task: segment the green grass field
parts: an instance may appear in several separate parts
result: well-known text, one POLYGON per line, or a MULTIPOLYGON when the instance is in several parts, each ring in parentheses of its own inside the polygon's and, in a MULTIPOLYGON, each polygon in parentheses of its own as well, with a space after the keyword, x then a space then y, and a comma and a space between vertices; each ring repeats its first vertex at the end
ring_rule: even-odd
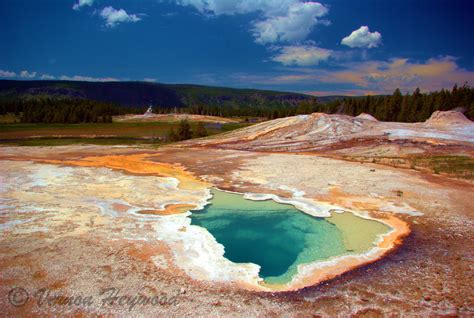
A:
MULTIPOLYGON (((180 122, 144 122, 142 123, 79 124, 36 124, 14 123, 4 123, 0 124, 0 144, 7 145, 34 146, 46 146, 65 145, 82 143, 103 145, 156 144, 164 143, 169 130, 172 126, 176 130, 180 122)), ((247 123, 229 123, 227 124, 203 124, 210 135, 229 131, 250 125, 247 123)), ((196 131, 197 122, 190 122, 191 130, 196 131)))
POLYGON ((412 161, 412 167, 419 168, 426 168, 431 170, 435 174, 444 174, 461 178, 468 179, 473 179, 474 173, 474 159, 470 157, 466 156, 433 156, 429 157, 414 157, 412 161))

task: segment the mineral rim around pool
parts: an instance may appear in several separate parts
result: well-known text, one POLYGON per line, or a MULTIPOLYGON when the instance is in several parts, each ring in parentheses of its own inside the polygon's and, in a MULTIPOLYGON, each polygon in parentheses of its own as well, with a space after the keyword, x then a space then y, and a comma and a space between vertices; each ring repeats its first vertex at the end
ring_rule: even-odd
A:
POLYGON ((225 249, 225 257, 234 263, 253 263, 260 266, 259 276, 268 284, 284 284, 290 282, 298 270, 298 265, 328 260, 335 257, 346 255, 362 254, 374 247, 380 236, 389 232, 391 228, 383 223, 357 216, 350 212, 338 213, 332 213, 331 217, 325 218, 314 217, 302 212, 291 205, 283 204, 271 200, 263 201, 255 201, 244 199, 242 195, 214 190, 212 190, 213 197, 211 203, 202 210, 194 211, 191 216, 192 224, 206 228, 225 249))

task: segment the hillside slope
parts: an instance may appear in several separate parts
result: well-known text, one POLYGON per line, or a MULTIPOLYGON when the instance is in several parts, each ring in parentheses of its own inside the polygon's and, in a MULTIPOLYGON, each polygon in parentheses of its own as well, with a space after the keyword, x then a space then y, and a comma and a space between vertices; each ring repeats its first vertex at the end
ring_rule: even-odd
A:
POLYGON ((182 107, 193 105, 204 105, 221 106, 226 105, 253 106, 273 104, 293 103, 313 98, 311 96, 302 94, 250 89, 239 89, 193 85, 164 84, 145 82, 93 82, 71 81, 24 81, 0 80, 0 98, 11 98, 46 95, 50 96, 79 98, 114 103, 129 107, 142 107, 150 104, 165 108, 182 107))

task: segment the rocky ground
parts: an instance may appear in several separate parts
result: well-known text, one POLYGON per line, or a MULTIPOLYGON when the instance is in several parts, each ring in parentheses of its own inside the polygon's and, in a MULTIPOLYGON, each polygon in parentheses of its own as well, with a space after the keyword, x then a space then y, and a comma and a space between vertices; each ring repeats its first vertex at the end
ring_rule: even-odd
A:
MULTIPOLYGON (((372 162, 374 155, 365 153, 366 162, 359 162, 340 154, 341 149, 348 153, 362 152, 356 143, 349 143, 335 151, 319 154, 296 147, 289 152, 279 148, 262 150, 262 146, 277 143, 276 132, 267 132, 262 140, 241 132, 246 128, 223 137, 153 150, 144 148, 87 146, 45 147, 5 147, 0 149, 2 166, 0 191, 2 200, 0 208, 0 306, 6 316, 28 316, 46 314, 94 314, 180 316, 184 315, 207 316, 409 316, 474 315, 473 271, 474 241, 472 195, 474 187, 471 180, 372 162), (186 234, 173 235, 155 231, 157 219, 140 216, 136 207, 158 208, 162 200, 174 204, 177 194, 165 187, 154 187, 154 177, 169 181, 171 165, 201 181, 204 188, 211 184, 223 189, 241 192, 270 193, 289 198, 298 190, 307 198, 338 205, 347 209, 364 211, 378 217, 395 216, 409 224, 411 231, 400 246, 382 259, 351 271, 321 284, 292 292, 273 293, 249 291, 229 281, 198 279, 179 263, 175 251, 187 246, 186 234), (144 155, 162 169, 140 174, 141 166, 110 163, 104 167, 102 158, 110 155, 129 156, 144 155), (94 303, 70 306, 57 303, 58 299, 38 303, 43 287, 52 295, 93 297, 94 303), (111 292, 132 298, 137 295, 159 297, 155 304, 131 306, 125 297, 107 302, 104 298, 111 292), (106 206, 86 200, 87 197, 114 199, 106 206), (23 291, 14 287, 23 287, 30 297, 23 305, 23 291), (249 142, 257 149, 249 149, 249 142)), ((472 152, 472 128, 465 128, 453 138, 441 140, 432 137, 397 137, 403 148, 428 153, 424 145, 429 144, 430 151, 441 151, 447 144, 468 157, 472 152)), ((375 147, 392 149, 393 141, 383 133, 375 147)), ((439 125, 414 124, 431 133, 440 130, 439 125)), ((189 197, 199 201, 200 190, 184 189, 189 197)), ((313 123, 304 130, 312 133, 312 140, 320 140, 313 123)), ((335 132, 341 143, 353 140, 345 134, 335 132)), ((265 125, 288 126, 280 120, 265 125)), ((365 136, 364 150, 371 147, 365 136)), ((379 131, 383 124, 377 123, 373 131, 379 131)), ((293 123, 301 119, 286 119, 293 123)), ((465 121, 463 127, 473 127, 465 121)), ((350 123, 358 120, 346 118, 350 123)), ((362 120, 373 122, 369 117, 362 120)))
POLYGON ((237 123, 241 121, 235 119, 223 117, 215 116, 198 115, 190 114, 159 114, 149 113, 151 114, 139 115, 127 115, 115 116, 114 119, 115 122, 158 122, 162 121, 166 122, 183 120, 203 122, 210 123, 237 123))

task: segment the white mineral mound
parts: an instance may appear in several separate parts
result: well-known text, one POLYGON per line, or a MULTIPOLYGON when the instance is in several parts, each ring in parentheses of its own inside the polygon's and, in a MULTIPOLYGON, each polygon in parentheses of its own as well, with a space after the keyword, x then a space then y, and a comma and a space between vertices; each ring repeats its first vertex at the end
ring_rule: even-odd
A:
POLYGON ((456 111, 435 111, 431 116, 425 123, 429 125, 471 125, 474 123, 468 119, 465 115, 460 112, 456 111))
POLYGON ((238 130, 225 135, 218 139, 203 141, 206 144, 226 144, 226 147, 245 149, 253 149, 268 150, 272 149, 297 150, 302 150, 310 148, 316 145, 327 145, 350 139, 360 134, 366 134, 378 121, 361 120, 360 118, 344 115, 330 115, 322 113, 314 113, 310 115, 302 115, 272 120, 238 130))
POLYGON ((368 120, 373 121, 379 121, 376 118, 369 114, 365 113, 360 113, 362 114, 359 114, 356 118, 368 120))
POLYGON ((224 148, 269 151, 310 151, 332 147, 350 147, 359 145, 365 142, 371 143, 384 141, 388 143, 398 140, 404 142, 425 140, 432 143, 460 142, 474 143, 474 123, 465 117, 462 113, 454 111, 447 112, 435 112, 429 120, 423 123, 411 123, 383 122, 379 121, 369 114, 362 114, 356 117, 336 114, 330 115, 322 113, 315 113, 308 115, 302 115, 272 120, 234 131, 211 139, 200 141, 191 141, 190 143, 206 145, 217 145, 224 148))

